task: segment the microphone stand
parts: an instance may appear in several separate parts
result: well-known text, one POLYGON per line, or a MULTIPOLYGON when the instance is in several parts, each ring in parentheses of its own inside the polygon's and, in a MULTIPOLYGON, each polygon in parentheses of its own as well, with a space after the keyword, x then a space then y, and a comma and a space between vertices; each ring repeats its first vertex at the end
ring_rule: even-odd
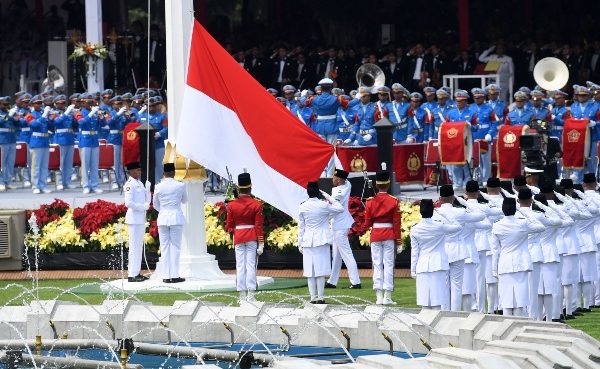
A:
POLYGON ((365 191, 367 186, 372 190, 372 185, 365 170, 362 171, 364 179, 363 187, 361 195, 361 202, 363 205, 364 208, 365 206, 365 204, 363 200, 364 198, 365 191))

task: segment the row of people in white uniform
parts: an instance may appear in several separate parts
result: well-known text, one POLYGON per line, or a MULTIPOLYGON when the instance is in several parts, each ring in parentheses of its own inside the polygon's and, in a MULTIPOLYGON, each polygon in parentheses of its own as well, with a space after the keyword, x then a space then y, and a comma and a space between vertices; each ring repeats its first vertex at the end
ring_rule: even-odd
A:
POLYGON ((440 189, 440 205, 436 210, 431 200, 421 200, 422 221, 411 228, 411 275, 417 280, 417 304, 430 309, 477 311, 490 313, 500 310, 506 315, 528 316, 532 318, 559 321, 563 318, 569 319, 600 304, 600 284, 598 280, 598 244, 600 240, 600 195, 597 191, 597 183, 594 173, 584 175, 584 185, 579 189, 569 180, 563 180, 560 187, 555 187, 554 181, 543 181, 538 188, 524 184, 521 177, 511 192, 502 189, 497 178, 488 179, 486 192, 481 192, 476 181, 469 181, 465 189, 465 198, 455 197, 452 186, 446 185, 440 189))

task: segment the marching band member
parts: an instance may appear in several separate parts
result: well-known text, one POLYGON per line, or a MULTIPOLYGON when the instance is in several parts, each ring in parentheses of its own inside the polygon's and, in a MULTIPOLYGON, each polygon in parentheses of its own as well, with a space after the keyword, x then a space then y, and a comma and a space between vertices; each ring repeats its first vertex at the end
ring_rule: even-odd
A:
POLYGON ((33 194, 48 193, 53 192, 46 188, 46 179, 48 176, 49 147, 49 136, 48 131, 54 124, 48 119, 51 108, 47 105, 42 111, 42 99, 39 94, 31 98, 32 109, 25 117, 27 124, 31 129, 31 138, 29 144, 32 160, 33 194))
POLYGON ((409 108, 407 112, 408 129, 409 135, 407 139, 408 144, 413 142, 422 143, 424 139, 424 131, 426 115, 426 111, 421 108, 421 102, 423 97, 419 92, 414 92, 409 95, 410 99, 409 108))
MULTIPOLYGON (((571 105, 570 110, 571 116, 576 119, 589 119, 588 127, 590 128, 591 139, 591 148, 589 156, 591 159, 587 161, 586 171, 592 173, 596 172, 598 164, 596 158, 598 154, 597 151, 597 145, 600 140, 600 125, 597 124, 600 120, 600 112, 599 105, 592 100, 590 100, 590 90, 583 86, 578 86, 577 90, 574 87, 574 99, 578 100, 571 105)), ((574 174, 577 178, 576 182, 581 184, 583 177, 583 170, 576 170, 574 174)))
POLYGON ((496 84, 491 83, 485 87, 485 92, 487 93, 488 99, 486 103, 491 106, 496 116, 500 122, 504 121, 505 116, 508 112, 505 101, 499 99, 500 91, 500 87, 496 84))
POLYGON ((526 125, 530 123, 533 118, 533 112, 526 107, 527 99, 527 94, 521 91, 517 91, 514 95, 515 107, 507 114, 505 119, 504 124, 509 125, 526 125))
POLYGON ((562 133, 564 125, 565 120, 570 117, 570 113, 569 109, 566 105, 566 98, 569 95, 560 90, 554 90, 554 105, 551 109, 553 119, 552 122, 552 129, 549 136, 558 137, 560 143, 562 144, 562 133))
POLYGON ((0 192, 4 192, 9 188, 14 188, 11 184, 13 176, 16 156, 16 140, 17 130, 19 126, 19 121, 15 116, 17 112, 17 107, 10 108, 10 99, 9 95, 4 97, 0 98, 0 142, 1 156, 0 160, 2 167, 1 169, 2 175, 0 182, 0 192))
POLYGON ((488 142, 488 150, 480 153, 481 178, 489 178, 491 174, 491 163, 492 141, 498 119, 494 110, 491 105, 485 103, 485 91, 480 88, 475 88, 471 90, 474 101, 474 103, 470 105, 471 110, 473 110, 474 114, 477 118, 477 124, 472 133, 473 140, 484 140, 488 142))
POLYGON ((373 127, 375 123, 380 117, 378 117, 378 112, 374 104, 370 100, 370 90, 365 87, 360 87, 359 89, 360 99, 359 97, 360 104, 356 105, 354 109, 355 113, 355 124, 353 133, 350 138, 343 142, 348 143, 352 142, 353 145, 361 145, 359 146, 373 145, 377 143, 377 136, 376 131, 373 127))
POLYGON ((109 134, 107 140, 107 142, 113 145, 114 168, 116 180, 112 185, 112 190, 119 189, 123 185, 124 179, 124 175, 122 163, 122 153, 123 133, 126 123, 126 119, 125 115, 127 108, 122 105, 122 100, 120 96, 114 96, 109 101, 112 105, 108 119, 109 134))
POLYGON ((409 133, 407 122, 407 113, 410 106, 403 99, 404 90, 402 85, 398 83, 394 83, 391 87, 393 98, 393 100, 387 104, 388 118, 395 125, 394 129, 393 138, 395 143, 404 143, 406 140, 409 133))
POLYGON ((425 122, 424 131, 424 141, 427 141, 431 139, 437 139, 437 137, 430 137, 429 135, 431 132, 431 126, 435 119, 433 112, 437 109, 438 106, 435 100, 436 96, 436 88, 429 86, 423 88, 423 93, 426 101, 422 103, 421 108, 425 111, 424 124, 425 122))
POLYGON ((434 209, 432 199, 423 199, 420 203, 420 212, 423 219, 411 228, 410 238, 411 242, 411 276, 416 279, 417 304, 425 308, 439 310, 447 304, 448 298, 448 288, 442 288, 447 282, 446 276, 449 269, 448 257, 444 246, 445 236, 450 233, 460 232, 462 226, 458 224, 452 224, 433 219, 434 209))
POLYGON ((430 139, 438 139, 439 130, 439 126, 444 122, 448 120, 447 116, 450 110, 452 110, 455 106, 449 101, 450 95, 445 89, 441 88, 436 91, 437 101, 437 105, 434 111, 432 111, 433 117, 433 123, 429 125, 429 132, 425 135, 430 139))
POLYGON ((54 98, 54 104, 56 108, 53 112, 54 118, 53 118, 55 129, 55 143, 60 146, 60 161, 61 183, 57 185, 57 190, 62 190, 63 188, 72 189, 76 187, 71 184, 72 179, 75 136, 73 132, 74 122, 73 114, 75 106, 70 104, 65 110, 66 95, 59 95, 54 98))

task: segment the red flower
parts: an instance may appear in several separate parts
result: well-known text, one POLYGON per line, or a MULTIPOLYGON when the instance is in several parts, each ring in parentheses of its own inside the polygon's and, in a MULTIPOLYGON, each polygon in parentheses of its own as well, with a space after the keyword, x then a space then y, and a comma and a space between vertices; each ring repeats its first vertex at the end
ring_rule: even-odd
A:
POLYGON ((354 197, 350 197, 348 206, 350 214, 351 214, 354 220, 354 223, 350 230, 350 236, 354 235, 359 236, 363 235, 368 229, 364 224, 364 206, 362 202, 360 197, 352 196, 354 197))
POLYGON ((102 200, 98 200, 95 202, 86 204, 83 208, 75 208, 73 214, 73 218, 82 235, 87 236, 103 227, 108 224, 114 222, 119 218, 124 216, 127 210, 126 206, 122 204, 116 204, 102 200))

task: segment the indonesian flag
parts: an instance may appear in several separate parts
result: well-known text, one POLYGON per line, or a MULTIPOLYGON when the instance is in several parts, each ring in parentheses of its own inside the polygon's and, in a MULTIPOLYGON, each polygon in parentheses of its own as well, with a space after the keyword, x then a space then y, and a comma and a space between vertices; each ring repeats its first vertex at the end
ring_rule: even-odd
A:
POLYGON ((253 194, 291 216, 297 218, 299 206, 307 197, 305 189, 308 181, 317 181, 335 151, 333 147, 319 137, 278 102, 220 46, 217 42, 198 22, 194 21, 189 54, 187 77, 177 136, 177 151, 226 179, 226 166, 236 181, 237 175, 245 170, 251 174, 253 194))

